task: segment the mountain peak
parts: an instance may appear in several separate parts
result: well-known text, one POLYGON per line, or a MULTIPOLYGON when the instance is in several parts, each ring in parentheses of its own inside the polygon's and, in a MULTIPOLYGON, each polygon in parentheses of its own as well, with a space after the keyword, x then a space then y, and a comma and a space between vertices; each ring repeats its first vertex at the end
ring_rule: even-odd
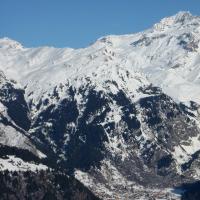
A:
POLYGON ((23 48, 22 44, 18 42, 7 37, 3 37, 5 38, 1 38, 0 41, 0 48, 7 49, 23 49, 23 48))
POLYGON ((175 15, 171 17, 174 18, 175 22, 179 22, 183 21, 188 20, 194 17, 189 11, 181 11, 179 12, 175 15))
POLYGON ((192 15, 189 11, 181 11, 176 14, 172 16, 164 18, 158 23, 154 25, 154 29, 155 28, 158 30, 165 30, 163 29, 168 28, 178 24, 181 25, 188 23, 190 23, 193 19, 197 18, 196 17, 192 15))

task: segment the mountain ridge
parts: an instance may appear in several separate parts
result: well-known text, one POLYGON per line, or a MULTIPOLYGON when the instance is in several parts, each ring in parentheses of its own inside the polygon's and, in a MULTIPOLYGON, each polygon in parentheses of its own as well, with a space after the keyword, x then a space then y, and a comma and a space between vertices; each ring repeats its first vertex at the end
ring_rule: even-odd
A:
MULTIPOLYGON (((178 27, 174 26, 166 30, 156 30, 158 26, 163 24, 163 21, 149 29, 143 32, 130 35, 118 36, 109 36, 98 39, 94 44, 88 47, 80 49, 58 49, 50 47, 17 49, 18 54, 10 50, 11 61, 5 60, 5 56, 1 54, 1 60, 7 63, 0 63, 1 70, 6 71, 6 76, 14 78, 24 87, 26 86, 31 93, 31 87, 37 87, 38 83, 46 87, 44 90, 52 90, 53 85, 65 82, 66 79, 74 81, 76 79, 84 75, 93 78, 93 74, 102 74, 104 77, 108 71, 112 72, 109 66, 112 66, 113 73, 120 68, 132 70, 134 72, 140 73, 156 86, 160 87, 177 101, 181 102, 197 101, 195 102, 200 103, 198 88, 200 83, 200 73, 198 67, 199 53, 199 49, 198 45, 200 40, 198 36, 200 19, 199 17, 194 17, 190 14, 186 12, 182 12, 172 17, 165 18, 164 21, 179 21, 183 18, 188 20, 184 21, 184 25, 178 22, 178 27), (192 91, 190 97, 187 96, 188 90, 192 91), (6 70, 3 67, 7 65, 6 70), (29 83, 28 80, 34 84, 29 83), (13 62, 15 62, 15 68, 13 62), (196 73, 193 73, 194 69, 196 73)), ((94 80, 98 82, 101 78, 94 80)), ((9 49, 5 51, 9 54, 9 49)), ((38 91, 43 89, 38 87, 38 91)), ((42 90, 40 93, 46 92, 42 90)))

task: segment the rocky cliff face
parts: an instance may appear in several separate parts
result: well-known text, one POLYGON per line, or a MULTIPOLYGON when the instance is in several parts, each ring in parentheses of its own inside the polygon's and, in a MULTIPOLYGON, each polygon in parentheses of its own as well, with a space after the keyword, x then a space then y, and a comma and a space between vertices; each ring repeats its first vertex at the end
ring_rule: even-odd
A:
POLYGON ((74 178, 63 173, 65 172, 53 171, 53 168, 56 168, 56 161, 50 159, 37 148, 39 148, 31 138, 29 131, 31 123, 30 112, 29 107, 24 97, 24 90, 19 88, 16 83, 7 79, 3 73, 1 73, 0 80, 0 104, 1 108, 0 119, 0 168, 1 189, 0 199, 67 199, 81 199, 79 200, 98 199, 91 192, 74 178))

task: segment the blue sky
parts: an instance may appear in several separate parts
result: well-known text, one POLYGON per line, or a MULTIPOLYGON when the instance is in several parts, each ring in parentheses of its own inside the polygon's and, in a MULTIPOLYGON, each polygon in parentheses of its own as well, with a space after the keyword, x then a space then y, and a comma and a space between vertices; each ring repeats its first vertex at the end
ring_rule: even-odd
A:
POLYGON ((20 42, 27 47, 31 47, 47 45, 58 47, 71 47, 75 48, 87 46, 98 38, 105 35, 112 34, 122 34, 138 32, 150 27, 164 17, 172 15, 182 10, 189 11, 195 15, 200 15, 200 0, 0 0, 0 37, 9 37, 20 42))

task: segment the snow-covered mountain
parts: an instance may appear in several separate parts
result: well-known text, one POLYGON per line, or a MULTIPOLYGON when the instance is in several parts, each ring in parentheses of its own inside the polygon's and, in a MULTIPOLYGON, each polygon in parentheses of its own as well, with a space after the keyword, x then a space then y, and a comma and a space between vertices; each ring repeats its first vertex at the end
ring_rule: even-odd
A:
POLYGON ((143 32, 127 35, 102 37, 88 47, 81 49, 75 49, 65 48, 61 49, 50 47, 26 48, 19 43, 8 38, 0 39, 0 68, 1 72, 0 87, 1 131, 0 144, 27 150, 40 159, 41 165, 46 163, 41 160, 53 160, 60 169, 65 169, 72 174, 102 199, 146 199, 158 196, 168 199, 172 196, 180 198, 169 189, 186 182, 191 182, 199 179, 200 175, 200 89, 200 17, 192 15, 188 12, 181 12, 174 16, 165 18, 151 28, 143 32))
POLYGON ((89 47, 82 49, 59 49, 51 47, 30 48, 26 48, 17 42, 6 38, 1 39, 0 44, 1 49, 0 66, 7 76, 12 78, 19 82, 22 86, 27 86, 27 92, 32 92, 33 88, 38 91, 33 98, 40 97, 44 91, 48 91, 58 84, 68 81, 75 82, 82 77, 89 77, 99 84, 105 80, 110 79, 116 79, 116 73, 121 70, 123 71, 128 70, 134 74, 139 73, 148 78, 151 83, 162 88, 164 92, 171 96, 178 101, 186 102, 191 100, 200 103, 199 95, 200 71, 198 67, 199 59, 199 47, 198 47, 200 36, 199 37, 200 27, 199 29, 200 18, 192 16, 189 12, 181 12, 174 16, 163 19, 160 23, 156 24, 151 28, 145 31, 136 34, 119 36, 109 36, 101 38, 89 47))

